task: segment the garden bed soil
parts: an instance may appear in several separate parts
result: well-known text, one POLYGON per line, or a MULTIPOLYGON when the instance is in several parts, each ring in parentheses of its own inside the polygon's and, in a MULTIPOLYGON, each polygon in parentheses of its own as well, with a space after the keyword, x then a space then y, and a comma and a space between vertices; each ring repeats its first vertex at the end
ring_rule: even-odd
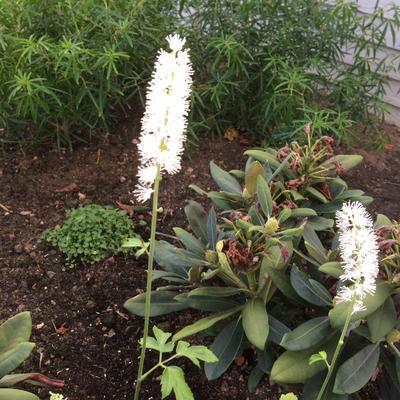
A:
MULTIPOLYGON (((66 210, 86 202, 134 205, 133 191, 135 184, 137 131, 133 127, 138 123, 127 123, 119 129, 122 133, 95 141, 92 145, 79 147, 72 153, 53 150, 42 150, 22 156, 18 154, 2 162, 0 169, 1 196, 0 201, 0 297, 2 302, 0 321, 21 311, 31 310, 33 319, 33 340, 36 344, 32 357, 24 365, 23 371, 38 371, 52 377, 65 380, 66 386, 61 392, 71 400, 118 400, 131 399, 138 362, 138 341, 142 334, 142 318, 127 315, 122 305, 125 300, 143 291, 146 279, 144 258, 136 260, 132 257, 112 257, 100 263, 78 267, 70 271, 63 271, 63 259, 59 252, 39 242, 42 231, 62 223, 66 210)), ((173 226, 186 226, 183 211, 186 198, 199 198, 187 186, 193 182, 206 189, 214 187, 207 167, 211 158, 225 169, 241 167, 245 160, 243 153, 245 146, 238 141, 214 140, 202 139, 198 146, 193 148, 190 157, 185 157, 181 173, 172 177, 166 177, 162 180, 160 203, 165 209, 159 223, 159 230, 170 234, 173 226)), ((400 196, 400 134, 395 128, 389 128, 394 148, 377 154, 360 149, 367 161, 348 177, 353 187, 360 188, 377 199, 370 210, 386 213, 393 218, 398 216, 400 196)), ((235 398, 239 400, 252 399, 274 400, 279 398, 280 387, 269 384, 266 378, 254 393, 247 392, 247 379, 252 363, 251 357, 238 360, 220 379, 208 383, 202 371, 189 363, 184 363, 186 375, 196 399, 219 400, 235 398)), ((153 319, 163 329, 173 332, 198 318, 196 310, 153 319)), ((160 399, 159 373, 144 383, 141 399, 160 399)), ((42 399, 48 399, 48 389, 36 389, 42 399)), ((141 218, 148 219, 148 214, 134 213, 133 218, 136 223, 141 218)), ((148 356, 148 366, 154 360, 148 356)), ((372 393, 368 398, 377 400, 372 393)))

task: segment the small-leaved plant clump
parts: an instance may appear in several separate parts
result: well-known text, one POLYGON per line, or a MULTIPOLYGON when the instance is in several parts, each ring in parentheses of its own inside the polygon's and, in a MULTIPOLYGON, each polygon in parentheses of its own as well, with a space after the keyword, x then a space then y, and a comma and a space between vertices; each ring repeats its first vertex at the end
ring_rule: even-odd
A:
POLYGON ((61 227, 51 230, 46 231, 44 235, 44 239, 61 250, 66 255, 66 265, 73 268, 78 260, 90 264, 101 261, 105 258, 126 250, 122 245, 127 238, 137 237, 134 232, 131 220, 125 211, 119 210, 110 206, 102 206, 94 204, 90 204, 69 211, 66 219, 64 223, 61 227))

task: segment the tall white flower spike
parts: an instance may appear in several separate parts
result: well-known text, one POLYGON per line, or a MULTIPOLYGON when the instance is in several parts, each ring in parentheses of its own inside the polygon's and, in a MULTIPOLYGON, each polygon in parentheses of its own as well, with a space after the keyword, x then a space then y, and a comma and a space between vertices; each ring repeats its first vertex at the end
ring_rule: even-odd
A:
POLYGON ((339 245, 342 261, 343 273, 340 278, 342 284, 337 294, 336 299, 338 303, 343 301, 347 302, 354 301, 353 314, 365 309, 363 300, 367 294, 374 294, 376 287, 376 280, 379 270, 378 256, 379 252, 377 238, 373 228, 373 222, 371 217, 361 203, 357 202, 349 202, 344 204, 341 210, 336 212, 336 219, 339 230, 339 245))
POLYGON ((184 142, 186 138, 187 117, 189 109, 189 99, 192 81, 192 68, 187 49, 182 50, 186 40, 177 35, 171 35, 166 38, 169 44, 171 51, 160 50, 154 69, 152 80, 149 85, 146 96, 146 107, 142 122, 142 129, 138 148, 141 165, 138 172, 138 183, 135 192, 138 201, 143 202, 151 197, 153 184, 156 176, 157 165, 162 172, 174 174, 180 170, 181 164, 181 157, 184 150, 184 142))

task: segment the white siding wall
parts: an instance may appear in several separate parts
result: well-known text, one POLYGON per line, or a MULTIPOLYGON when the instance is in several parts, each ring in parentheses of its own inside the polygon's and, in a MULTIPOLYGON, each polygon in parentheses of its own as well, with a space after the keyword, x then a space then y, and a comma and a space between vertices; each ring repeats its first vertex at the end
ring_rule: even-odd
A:
MULTIPOLYGON (((392 72, 388 73, 389 81, 387 88, 387 94, 384 100, 388 103, 388 112, 386 116, 386 120, 399 126, 400 126, 400 72, 392 72)), ((377 54, 377 62, 388 55, 394 57, 400 55, 400 32, 398 32, 395 42, 393 44, 393 38, 389 29, 386 36, 386 43, 377 54)), ((360 13, 367 14, 373 11, 377 0, 358 0, 360 13)), ((386 18, 390 18, 391 14, 388 9, 393 4, 400 5, 400 0, 380 0, 380 6, 388 10, 386 13, 386 18)), ((352 62, 351 50, 345 60, 347 64, 352 62)), ((400 65, 400 59, 399 58, 396 65, 400 65)))

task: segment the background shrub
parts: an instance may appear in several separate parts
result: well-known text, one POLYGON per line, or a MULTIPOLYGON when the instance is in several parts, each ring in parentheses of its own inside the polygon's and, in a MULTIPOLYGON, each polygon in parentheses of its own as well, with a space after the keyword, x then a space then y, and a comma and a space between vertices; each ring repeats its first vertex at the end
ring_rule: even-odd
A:
POLYGON ((125 240, 134 236, 131 220, 125 211, 116 209, 110 206, 102 206, 94 204, 88 205, 69 211, 66 219, 62 227, 47 231, 44 236, 45 240, 57 247, 67 256, 67 265, 74 266, 75 260, 80 260, 86 263, 92 263, 100 261, 107 257, 117 253, 128 251, 121 246, 125 240))
POLYGON ((249 132, 253 137, 283 141, 290 140, 306 123, 313 122, 322 131, 345 139, 353 119, 367 120, 371 111, 382 117, 385 76, 390 69, 398 69, 400 61, 388 58, 376 63, 375 55, 389 31, 394 39, 400 27, 400 9, 393 5, 393 19, 385 19, 379 6, 371 15, 359 15, 355 1, 337 0, 334 5, 318 0, 231 0, 225 1, 203 0, 103 0, 0 0, 0 127, 7 128, 0 141, 54 140, 58 145, 70 144, 75 140, 88 140, 96 127, 106 131, 108 124, 137 103, 134 98, 143 99, 143 91, 150 76, 154 57, 158 49, 165 46, 164 36, 177 30, 188 39, 195 74, 190 130, 193 140, 202 134, 221 135, 230 127, 249 132), (353 65, 346 67, 343 63, 347 50, 355 54, 353 65))
POLYGON ((49 136, 60 145, 70 144, 74 140, 87 139, 96 127, 107 128, 107 123, 132 105, 130 98, 141 90, 151 71, 151 61, 165 36, 170 29, 169 1, 98 0, 0 0, 0 108, 1 122, 7 129, 14 140, 32 138, 43 141, 49 136))

